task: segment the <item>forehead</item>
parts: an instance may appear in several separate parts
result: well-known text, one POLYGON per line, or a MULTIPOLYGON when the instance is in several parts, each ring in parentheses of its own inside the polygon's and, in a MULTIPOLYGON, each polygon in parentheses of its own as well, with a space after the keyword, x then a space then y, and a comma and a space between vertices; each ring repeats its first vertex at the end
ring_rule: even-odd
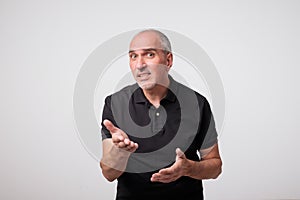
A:
POLYGON ((150 32, 144 32, 137 35, 133 38, 130 44, 129 50, 132 51, 134 51, 142 49, 160 49, 162 48, 160 39, 157 33, 148 31, 150 32))

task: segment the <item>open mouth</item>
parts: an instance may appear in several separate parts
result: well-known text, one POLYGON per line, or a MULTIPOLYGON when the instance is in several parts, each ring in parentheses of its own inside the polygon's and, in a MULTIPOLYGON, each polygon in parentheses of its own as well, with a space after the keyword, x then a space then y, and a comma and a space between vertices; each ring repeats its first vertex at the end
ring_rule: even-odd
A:
POLYGON ((140 78, 146 77, 150 75, 150 73, 141 73, 136 75, 138 76, 136 77, 142 77, 140 78))
POLYGON ((138 75, 137 73, 137 78, 141 80, 139 81, 145 81, 149 79, 150 75, 150 73, 139 73, 138 75))

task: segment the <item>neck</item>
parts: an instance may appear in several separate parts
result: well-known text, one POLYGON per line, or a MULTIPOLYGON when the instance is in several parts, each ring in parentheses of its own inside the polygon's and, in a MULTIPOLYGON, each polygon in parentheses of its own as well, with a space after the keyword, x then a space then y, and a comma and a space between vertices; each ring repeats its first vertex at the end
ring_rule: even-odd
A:
POLYGON ((156 107, 159 107, 160 103, 161 100, 166 96, 168 89, 169 84, 170 82, 168 78, 165 85, 166 86, 161 85, 157 85, 151 89, 147 90, 148 89, 143 89, 143 92, 145 96, 150 102, 152 104, 156 107))

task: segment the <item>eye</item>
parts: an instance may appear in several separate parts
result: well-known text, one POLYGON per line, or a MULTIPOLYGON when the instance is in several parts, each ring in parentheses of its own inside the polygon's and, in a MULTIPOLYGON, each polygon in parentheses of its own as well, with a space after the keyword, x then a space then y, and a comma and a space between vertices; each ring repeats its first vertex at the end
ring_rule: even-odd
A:
POLYGON ((147 57, 154 57, 154 53, 148 52, 147 55, 147 57))
POLYGON ((131 54, 129 55, 130 59, 134 59, 138 56, 135 54, 131 54))

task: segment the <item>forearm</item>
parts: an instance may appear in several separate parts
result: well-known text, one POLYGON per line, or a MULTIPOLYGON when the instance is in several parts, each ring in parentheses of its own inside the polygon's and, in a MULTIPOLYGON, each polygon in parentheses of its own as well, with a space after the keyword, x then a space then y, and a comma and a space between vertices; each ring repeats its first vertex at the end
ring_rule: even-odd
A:
POLYGON ((103 143, 104 149, 102 158, 100 164, 101 169, 104 176, 108 181, 112 181, 121 176, 124 171, 125 171, 129 156, 130 156, 130 152, 121 149, 117 147, 112 143, 111 139, 106 139, 103 143))
POLYGON ((122 175, 123 171, 116 170, 106 165, 101 161, 100 164, 100 168, 101 166, 103 176, 109 181, 111 182, 118 178, 118 177, 122 175))
POLYGON ((197 179, 214 179, 218 177, 221 174, 222 170, 222 162, 220 158, 212 158, 205 160, 206 159, 199 161, 195 161, 189 160, 189 166, 186 175, 192 178, 197 179))

